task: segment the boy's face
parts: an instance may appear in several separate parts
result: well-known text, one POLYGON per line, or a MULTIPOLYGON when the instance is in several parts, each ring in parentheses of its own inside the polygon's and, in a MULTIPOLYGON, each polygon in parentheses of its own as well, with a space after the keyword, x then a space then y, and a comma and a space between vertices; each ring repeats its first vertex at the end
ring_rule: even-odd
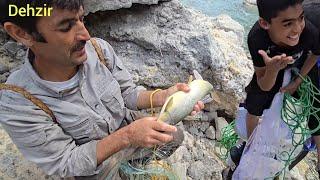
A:
POLYGON ((294 6, 291 6, 285 10, 279 12, 277 17, 271 19, 271 23, 267 23, 267 25, 264 29, 268 31, 270 37, 273 42, 280 46, 294 46, 298 44, 299 42, 300 36, 302 32, 305 27, 304 11, 303 10, 302 4, 298 4, 294 6))

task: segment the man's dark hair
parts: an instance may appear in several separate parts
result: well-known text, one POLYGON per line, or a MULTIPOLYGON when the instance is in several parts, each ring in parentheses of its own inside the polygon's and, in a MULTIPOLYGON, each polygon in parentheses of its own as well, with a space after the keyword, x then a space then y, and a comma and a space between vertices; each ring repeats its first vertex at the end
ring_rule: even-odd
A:
POLYGON ((73 11, 75 10, 75 11, 79 10, 82 5, 83 8, 83 0, 0 0, 0 21, 2 25, 6 22, 11 22, 15 24, 23 29, 30 34, 34 36, 34 38, 38 41, 45 42, 45 40, 37 30, 36 26, 37 22, 40 17, 28 16, 22 17, 17 14, 17 16, 9 16, 9 5, 14 5, 18 7, 18 8, 23 7, 27 8, 27 3, 31 7, 35 8, 36 7, 44 7, 44 4, 46 4, 46 7, 51 7, 61 9, 65 9, 73 11))
POLYGON ((279 12, 285 10, 291 6, 294 6, 298 4, 302 4, 304 0, 257 0, 257 4, 259 12, 259 16, 268 22, 271 23, 271 19, 277 17, 279 12))

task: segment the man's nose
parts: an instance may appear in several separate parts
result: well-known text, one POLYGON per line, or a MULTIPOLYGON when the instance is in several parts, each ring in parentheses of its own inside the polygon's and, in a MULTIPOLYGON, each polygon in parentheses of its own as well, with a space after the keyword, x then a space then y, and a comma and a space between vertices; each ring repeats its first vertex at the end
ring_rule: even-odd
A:
POLYGON ((90 40, 91 37, 88 31, 85 26, 82 22, 80 22, 80 26, 77 32, 76 33, 76 41, 86 41, 90 40))

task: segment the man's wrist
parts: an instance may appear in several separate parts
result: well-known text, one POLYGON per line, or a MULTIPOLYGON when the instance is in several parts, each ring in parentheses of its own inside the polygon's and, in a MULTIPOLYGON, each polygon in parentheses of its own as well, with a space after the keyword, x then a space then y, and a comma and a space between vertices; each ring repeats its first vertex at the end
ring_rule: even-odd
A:
POLYGON ((165 102, 167 95, 167 90, 163 90, 156 92, 153 97, 154 106, 158 106, 158 107, 163 105, 165 102))
POLYGON ((130 138, 131 134, 130 131, 130 127, 128 126, 126 126, 118 130, 118 134, 120 138, 121 138, 123 143, 122 143, 124 148, 130 147, 131 145, 130 138))

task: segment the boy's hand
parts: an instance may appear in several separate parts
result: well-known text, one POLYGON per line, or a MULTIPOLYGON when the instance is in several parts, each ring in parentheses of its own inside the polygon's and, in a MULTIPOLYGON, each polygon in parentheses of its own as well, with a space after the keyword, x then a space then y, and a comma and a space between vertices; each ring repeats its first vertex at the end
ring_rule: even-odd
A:
POLYGON ((285 93, 289 93, 291 95, 296 91, 301 83, 300 81, 300 83, 296 81, 292 81, 294 82, 289 83, 287 86, 283 87, 280 88, 280 92, 285 93))
POLYGON ((262 57, 266 65, 266 69, 267 68, 272 71, 276 71, 277 72, 283 69, 290 63, 292 63, 293 59, 291 56, 286 56, 286 54, 278 55, 271 58, 272 57, 269 57, 267 53, 263 50, 259 50, 258 52, 262 57))

